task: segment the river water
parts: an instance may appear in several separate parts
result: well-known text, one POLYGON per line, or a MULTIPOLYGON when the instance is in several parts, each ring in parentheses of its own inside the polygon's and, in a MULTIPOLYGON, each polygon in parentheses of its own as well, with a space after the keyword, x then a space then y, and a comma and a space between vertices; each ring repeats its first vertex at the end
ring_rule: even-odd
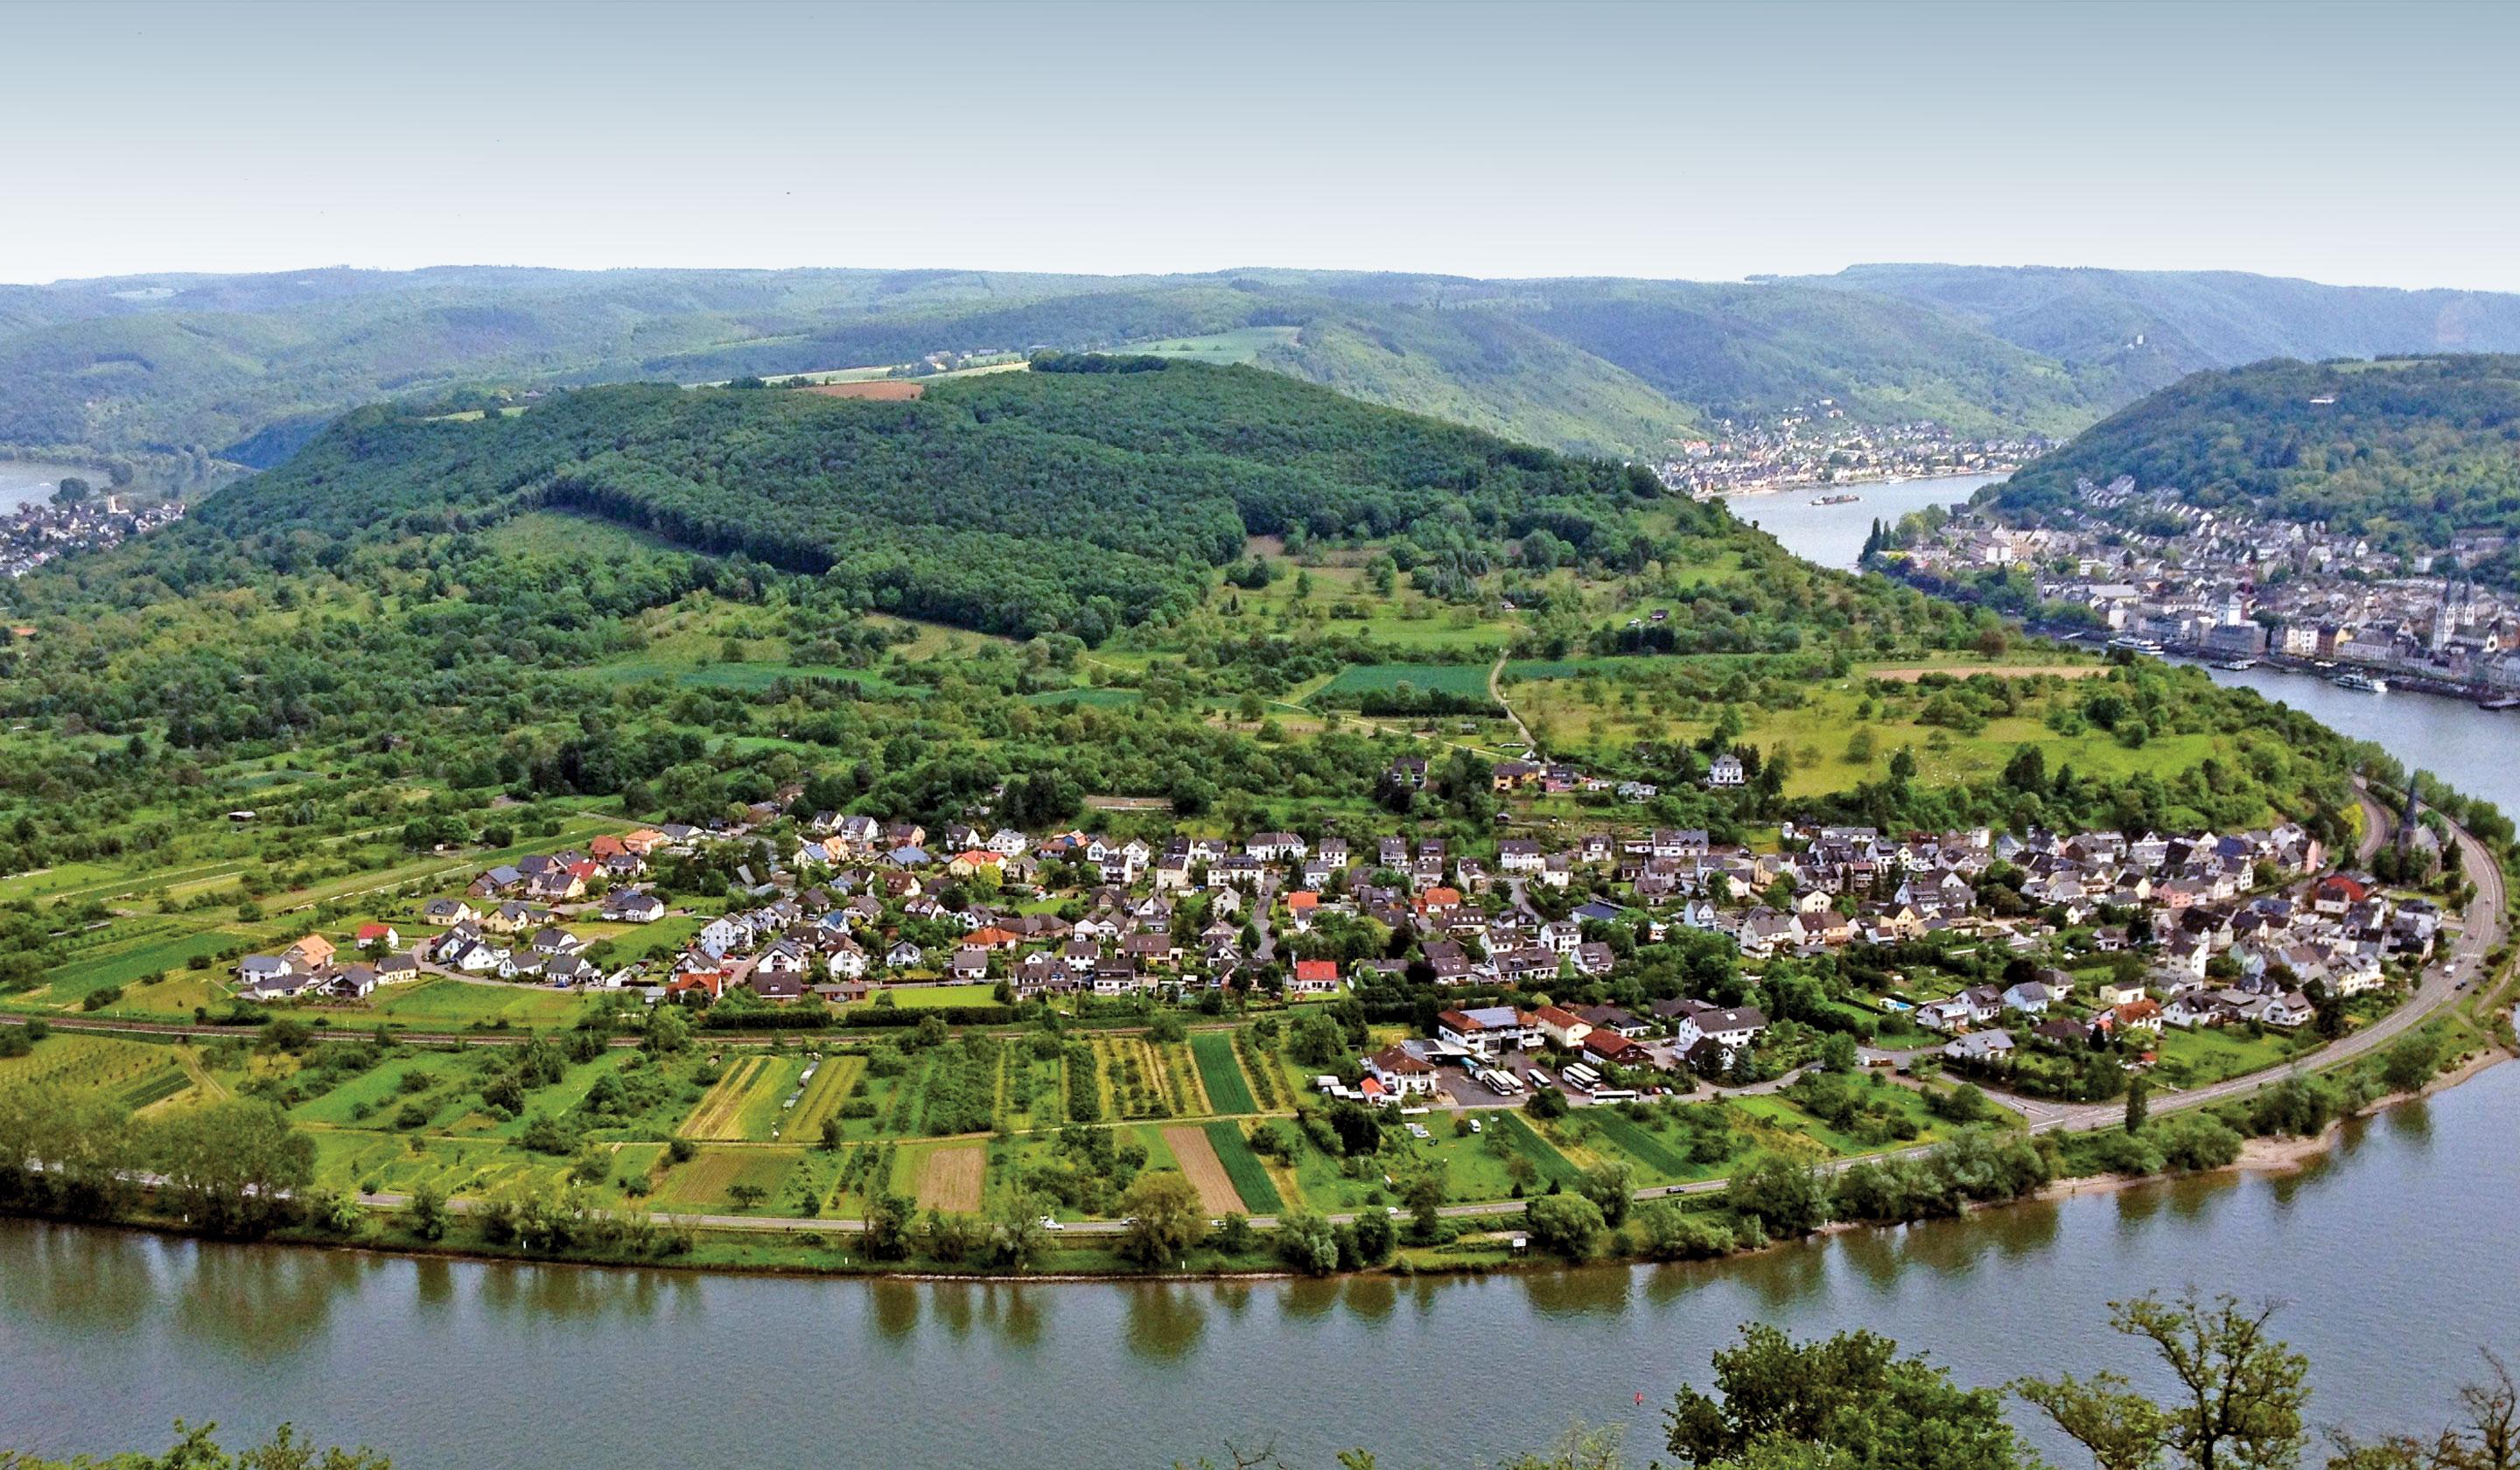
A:
MULTIPOLYGON (((988 1285, 760 1278, 432 1261, 190 1242, 118 1231, 0 1221, 0 1445, 49 1453, 155 1447, 177 1415, 260 1435, 286 1418, 323 1441, 374 1443, 407 1467, 1155 1466, 1270 1441, 1306 1467, 1362 1445, 1392 1466, 1486 1466, 1582 1420, 1628 1423, 1636 1461, 1657 1448, 1660 1405, 1742 1321, 1758 1317, 1805 1334, 1867 1326, 1932 1353, 1969 1383, 2138 1362, 2102 1325, 2108 1299, 2185 1286, 2289 1300, 2281 1330, 2316 1360, 2316 1418, 2370 1430, 2436 1426, 2481 1345, 2520 1356, 2520 1302, 2508 1223, 2520 1217, 2520 1066, 2503 1067, 2432 1100, 2356 1126, 2328 1156, 2298 1175, 2176 1180, 1883 1231, 1861 1231, 1706 1267, 1556 1270, 1466 1280, 988 1285)), ((2511 755, 2520 718, 2413 694, 2357 695, 2297 675, 2214 673, 2257 686, 2505 808, 2520 811, 2511 755)), ((1851 565, 1871 519, 1966 497, 1973 478, 1863 487, 1858 505, 1822 508, 1773 496, 1735 505, 1806 557, 1851 565)))
POLYGON ((2299 1175, 2187 1180, 2009 1208, 1969 1220, 1848 1233, 1717 1266, 1554 1270, 1475 1280, 984 1285, 767 1279, 435 1261, 197 1243, 110 1230, 0 1222, 0 1442, 45 1451, 155 1445, 177 1414, 257 1433, 287 1418, 324 1440, 372 1442, 407 1467, 1156 1466, 1273 1439, 1295 1465, 1327 1466, 1337 1448, 1369 1445, 1391 1466, 1476 1467, 1549 1440, 1572 1419, 1632 1423, 1631 1446, 1651 1451, 1667 1396, 1746 1319, 1769 1319, 1805 1335, 1863 1325, 1931 1352, 1968 1382, 2140 1362, 2101 1325, 2109 1299, 2182 1286, 2289 1300, 2281 1331, 2313 1358, 2320 1421, 2408 1429, 2441 1422, 2450 1385, 2474 1372, 2477 1345, 2520 1349, 2508 1222, 2520 1216, 2520 1159, 2510 1145, 2520 1068, 2506 1065, 2438 1097, 2356 1126, 2328 1157, 2299 1175))
POLYGON ((100 491, 111 487, 111 479, 104 471, 76 467, 22 461, 0 460, 0 514, 24 506, 49 500, 58 488, 58 482, 66 476, 81 478, 100 491))

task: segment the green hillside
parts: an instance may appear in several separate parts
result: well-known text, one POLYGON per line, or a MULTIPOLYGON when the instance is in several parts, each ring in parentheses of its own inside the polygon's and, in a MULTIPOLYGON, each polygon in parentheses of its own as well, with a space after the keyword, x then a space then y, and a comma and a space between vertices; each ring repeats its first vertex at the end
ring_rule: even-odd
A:
POLYGON ((282 468, 211 498, 197 517, 203 528, 241 538, 311 535, 360 543, 429 528, 487 525, 524 509, 558 507, 590 512, 692 548, 822 577, 856 604, 1022 637, 1061 630, 1096 643, 1119 626, 1178 620, 1198 603, 1212 567, 1236 558, 1251 534, 1398 538, 1427 556, 1543 528, 1579 550, 1627 529, 1633 505, 1661 495, 1654 477, 1605 461, 1568 460, 1429 419, 1394 413, 1256 369, 1089 357, 1036 360, 1035 370, 938 382, 918 402, 865 402, 801 391, 613 386, 567 391, 516 416, 459 419, 380 406, 351 414, 282 468))
POLYGON ((471 386, 521 388, 644 379, 686 382, 909 363, 942 350, 1093 350, 1268 330, 1296 339, 1253 354, 1261 365, 1364 398, 1571 453, 1649 460, 1717 418, 1761 419, 1826 397, 1859 422, 1933 419, 1960 431, 2070 433, 2186 372, 2266 358, 2520 346, 2520 296, 2363 290, 2240 275, 1874 266, 1811 280, 1732 284, 1609 280, 1493 281, 1413 274, 1244 269, 1193 276, 1094 277, 956 270, 561 271, 457 267, 403 273, 325 270, 255 276, 170 275, 0 289, 0 447, 98 459, 192 490, 244 467, 276 466, 335 417, 362 403, 471 386))
POLYGON ((1997 492, 2000 505, 2032 515, 2070 502, 2078 478, 2102 483, 2124 473, 2142 488, 2176 487, 2189 505, 2237 508, 2293 520, 2323 520, 2396 550, 2440 549, 2462 527, 2490 527, 2520 536, 2520 357, 2482 355, 2323 365, 2281 360, 2191 376, 2097 424, 2064 448, 2015 474, 1997 492))
POLYGON ((1904 300, 1958 318, 2010 342, 2089 371, 2115 373, 2125 397, 2166 385, 2189 372, 2286 356, 2307 360, 2438 352, 2520 350, 2520 296, 2492 292, 2339 287, 2234 272, 2138 272, 2092 269, 1961 267, 1935 265, 1864 265, 1808 284, 1904 300))

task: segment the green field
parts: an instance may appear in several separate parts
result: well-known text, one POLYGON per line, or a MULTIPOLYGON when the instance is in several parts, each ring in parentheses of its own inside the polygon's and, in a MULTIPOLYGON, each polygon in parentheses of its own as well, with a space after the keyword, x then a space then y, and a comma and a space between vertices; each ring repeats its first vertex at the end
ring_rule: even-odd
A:
POLYGON ((1581 1182, 1582 1171, 1562 1153, 1540 1136, 1517 1114, 1508 1110, 1499 1109, 1486 1113, 1486 1126, 1492 1128, 1503 1127, 1511 1144, 1538 1168, 1542 1179, 1569 1187, 1581 1182))
POLYGON ((1474 664, 1380 664, 1348 666, 1312 697, 1336 703, 1336 696, 1395 692, 1404 682, 1418 691, 1448 693, 1462 698, 1486 699, 1488 666, 1474 664))
POLYGON ((1295 327, 1246 327, 1196 336, 1163 338, 1151 341, 1127 343, 1115 350, 1128 353, 1174 357, 1220 365, 1252 364, 1268 349, 1294 346, 1302 331, 1295 327))
POLYGON ((1642 1165, 1672 1180, 1707 1172, 1692 1165, 1688 1157, 1642 1126, 1627 1118, 1612 1107, 1598 1107, 1587 1111, 1584 1116, 1617 1148, 1633 1157, 1642 1165))
POLYGON ((1283 1210, 1283 1201, 1258 1155, 1251 1150, 1239 1124, 1229 1120, 1206 1123, 1203 1130, 1222 1167, 1250 1214, 1275 1216, 1283 1210))
POLYGON ((866 1068, 863 1057, 825 1055, 816 1066, 813 1077, 804 1083, 803 1091, 782 1131, 789 1137, 818 1138, 825 1120, 835 1116, 841 1103, 847 1099, 851 1088, 866 1068))
POLYGON ((1223 1114, 1248 1114, 1260 1110, 1237 1059, 1233 1037, 1228 1033, 1202 1032, 1192 1037, 1190 1043, 1198 1073, 1213 1110, 1223 1114))
POLYGON ((573 1018, 583 1002, 574 993, 538 986, 469 982, 438 978, 378 994, 384 998, 374 1007, 382 1017, 426 1030, 508 1021, 515 1025, 547 1026, 564 1023, 573 1018))

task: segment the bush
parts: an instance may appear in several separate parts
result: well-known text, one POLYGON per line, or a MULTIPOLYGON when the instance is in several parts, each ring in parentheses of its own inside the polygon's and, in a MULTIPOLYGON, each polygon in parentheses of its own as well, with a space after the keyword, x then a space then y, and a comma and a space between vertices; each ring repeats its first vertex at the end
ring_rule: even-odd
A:
POLYGON ((117 986, 107 986, 91 992, 81 1000, 81 1009, 92 1012, 106 1008, 118 1002, 123 997, 123 990, 117 986))
POLYGON ((1534 1242, 1546 1251, 1576 1261, 1590 1256, 1606 1225, 1599 1207, 1579 1193, 1547 1194, 1530 1202, 1525 1211, 1525 1223, 1534 1242))
POLYGON ((1734 1247, 1733 1232, 1721 1222, 1692 1215, 1669 1201, 1654 1201, 1638 1210, 1637 1225, 1642 1235, 1644 1253, 1658 1261, 1706 1259, 1729 1254, 1734 1247))

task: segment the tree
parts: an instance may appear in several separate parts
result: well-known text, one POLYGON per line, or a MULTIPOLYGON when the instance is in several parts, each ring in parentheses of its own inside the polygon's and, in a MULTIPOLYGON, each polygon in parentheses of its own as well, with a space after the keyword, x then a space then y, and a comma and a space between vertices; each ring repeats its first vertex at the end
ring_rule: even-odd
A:
POLYGON ((2408 1035, 2391 1046, 2384 1055, 2381 1075, 2384 1082, 2395 1091, 2409 1091, 2420 1088, 2430 1081, 2438 1065, 2440 1050, 2438 1042, 2432 1037, 2418 1033, 2408 1035))
POLYGON ((291 1196, 312 1182, 315 1152, 313 1139, 292 1128, 277 1106, 263 1101, 238 1100, 189 1110, 158 1124, 148 1136, 145 1151, 185 1212, 214 1233, 257 1236, 281 1222, 290 1207, 291 1196))
POLYGON ((911 1196, 882 1191, 868 1201, 860 1244, 864 1254, 877 1260, 896 1260, 906 1256, 917 1216, 916 1200, 911 1196))
POLYGON ((689 1046, 691 1031, 689 1023, 678 1007, 660 1006, 649 1012, 644 1047, 652 1054, 659 1057, 677 1054, 689 1046))
POLYGON ((1337 1268, 1338 1248, 1334 1229, 1325 1215, 1297 1207, 1282 1216, 1277 1242, 1279 1254, 1293 1269, 1311 1274, 1326 1274, 1337 1268))
POLYGON ((407 1212, 415 1233, 425 1240, 437 1241, 443 1237, 448 1227, 448 1218, 444 1196, 431 1186, 423 1183, 415 1189, 408 1202, 407 1212))
POLYGON ((1615 1228, 1626 1222, 1633 1202, 1635 1172, 1634 1167, 1624 1162, 1608 1161, 1595 1166, 1587 1171, 1578 1186, 1578 1192, 1596 1205, 1607 1226, 1615 1228))
POLYGON ((1042 1222, 1049 1212, 1049 1202, 1041 1196, 1019 1188, 1000 1196, 990 1213, 988 1250, 992 1265, 1023 1270, 1034 1265, 1049 1246, 1049 1231, 1042 1222))
POLYGON ((2488 1350, 2484 1353, 2492 1374, 2486 1382, 2463 1385, 2457 1393, 2463 1422, 2444 1430, 2430 1443, 2409 1435, 2392 1435, 2368 1444, 2341 1430, 2330 1431, 2334 1450, 2326 1470, 2509 1470, 2520 1461, 2520 1392, 2502 1359, 2488 1350))
POLYGON ((1770 1233, 1788 1236, 1807 1234, 1827 1220, 1830 1191, 1827 1180, 1817 1168, 1773 1154, 1764 1156, 1733 1177, 1727 1187, 1727 1203, 1736 1215, 1757 1219, 1770 1233))
POLYGON ((2138 1076, 2130 1081, 2124 1123, 2125 1133, 2134 1134, 2141 1132, 2147 1120, 2148 1106, 2149 1078, 2138 1076))
POLYGON ((1127 1222, 1120 1250, 1123 1257, 1149 1269, 1178 1261, 1204 1233, 1204 1216, 1197 1190, 1185 1176, 1175 1171, 1143 1173, 1121 1196, 1120 1209, 1127 1222))
POLYGON ((1861 1061, 1858 1045, 1853 1036, 1841 1032, 1829 1034, 1822 1042, 1821 1053, 1822 1065, 1828 1072, 1842 1074, 1855 1072, 1861 1061))
POLYGON ((1899 1358, 1895 1341, 1865 1331, 1842 1332, 1824 1341, 1796 1343, 1772 1325, 1749 1322, 1735 1345, 1712 1355, 1718 1397, 1685 1386, 1669 1415, 1668 1448, 1686 1465, 1805 1466, 1861 1465, 1914 1470, 2012 1470, 2027 1460, 1993 1390, 1959 1388, 1921 1356, 1899 1358))
POLYGON ((2306 1440, 2302 1412, 2308 1400, 2307 1360, 2267 1331, 2273 1306, 2248 1311, 2228 1294, 2206 1305, 2192 1291, 2168 1304, 2151 1295, 2111 1305, 2111 1323, 2119 1332, 2147 1341, 2178 1383, 2178 1392, 2159 1404, 2128 1390, 2125 1378, 2099 1373, 2088 1381, 2023 1379, 2012 1389, 2089 1449, 2103 1470, 2146 1470, 2166 1451, 2190 1470, 2216 1470, 2228 1461, 2245 1470, 2274 1470, 2294 1463, 2306 1440))
POLYGON ((1370 1209, 1358 1214, 1351 1225, 1359 1264, 1365 1267, 1377 1267, 1390 1260, 1397 1243, 1397 1230, 1389 1215, 1380 1210, 1370 1209))
POLYGON ((1547 1194, 1528 1202, 1524 1223, 1534 1241, 1543 1249, 1575 1261, 1588 1257, 1606 1225, 1601 1208, 1582 1194, 1547 1194))

